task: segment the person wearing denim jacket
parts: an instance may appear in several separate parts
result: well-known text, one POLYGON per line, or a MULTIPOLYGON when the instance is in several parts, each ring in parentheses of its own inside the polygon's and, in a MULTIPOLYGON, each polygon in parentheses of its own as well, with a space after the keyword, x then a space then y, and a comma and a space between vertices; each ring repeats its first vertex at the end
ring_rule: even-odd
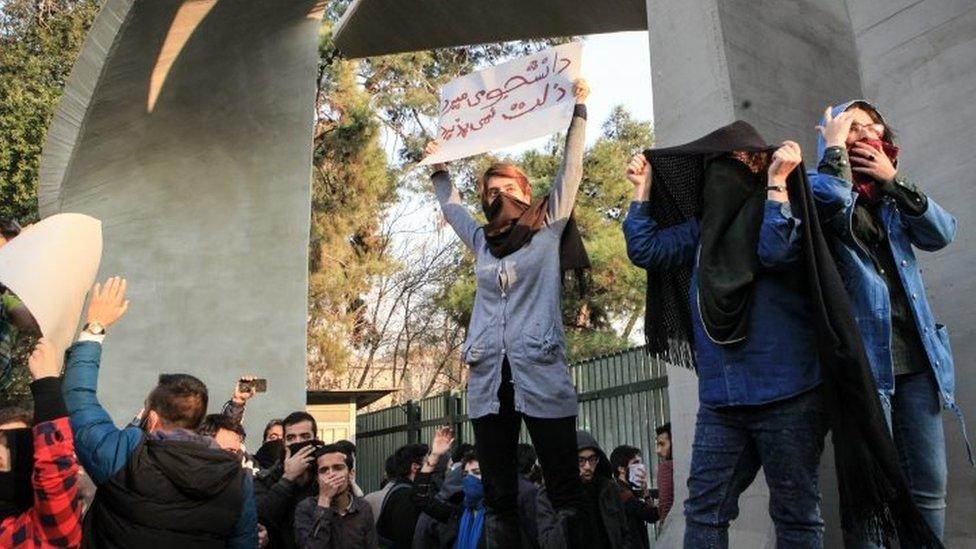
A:
MULTIPOLYGON (((942 538, 945 518, 947 467, 941 408, 951 409, 962 423, 962 413, 954 397, 954 366, 947 329, 936 321, 926 294, 914 248, 933 252, 950 245, 956 234, 956 219, 899 172, 892 132, 875 106, 860 99, 828 108, 819 127, 817 169, 808 175, 819 213, 847 289, 887 419, 895 441, 904 472, 910 481, 913 499, 935 534, 942 538)), ((848 546, 874 547, 870 542, 848 538, 848 546)))
MULTIPOLYGON (((800 162, 800 146, 788 141, 774 153, 768 169, 768 185, 756 252, 760 266, 755 280, 744 342, 726 344, 714 342, 705 329, 698 301, 699 267, 702 233, 699 217, 664 229, 650 215, 651 166, 643 155, 633 156, 626 175, 635 186, 635 199, 623 224, 629 259, 644 269, 665 271, 692 265, 690 301, 700 401, 685 508, 686 524, 684 547, 728 547, 728 523, 738 515, 738 499, 762 466, 770 491, 770 514, 776 526, 777 547, 821 547, 823 531, 817 473, 827 425, 820 390, 821 377, 808 299, 797 273, 802 267, 799 225, 802 221, 793 215, 786 190, 786 178, 800 162)), ((750 178, 761 183, 761 173, 728 154, 709 162, 705 172, 705 185, 728 178, 750 178)))

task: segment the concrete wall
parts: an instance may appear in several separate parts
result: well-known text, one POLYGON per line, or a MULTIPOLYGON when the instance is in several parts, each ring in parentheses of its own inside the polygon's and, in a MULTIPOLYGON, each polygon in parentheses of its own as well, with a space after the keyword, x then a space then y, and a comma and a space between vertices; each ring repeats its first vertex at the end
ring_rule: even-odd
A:
MULTIPOLYGON (((903 149, 902 172, 914 177, 931 197, 949 208, 959 219, 960 234, 953 245, 938 254, 919 253, 935 315, 951 328, 957 368, 957 400, 970 413, 976 402, 976 379, 967 372, 976 360, 976 333, 971 314, 976 283, 976 235, 966 229, 976 220, 976 192, 971 181, 976 165, 970 136, 976 117, 976 5, 970 0, 841 0, 788 2, 695 0, 678 4, 659 0, 648 0, 656 133, 660 144, 678 144, 737 118, 749 121, 771 142, 793 137, 802 144, 808 164, 812 161, 815 134, 812 128, 826 105, 861 96, 877 101, 899 133, 903 149)), ((968 466, 960 428, 950 413, 945 416, 950 475, 946 544, 951 547, 972 545, 976 539, 976 473, 968 466)), ((677 430, 693 428, 691 384, 672 383, 670 391, 676 447, 691 441, 677 430)), ((824 511, 828 526, 826 547, 839 546, 837 503, 829 445, 823 459, 824 511)), ((732 538, 770 532, 764 501, 749 496, 733 529, 732 538)), ((676 485, 683 486, 687 472, 676 463, 676 485)))
POLYGON ((201 377, 210 387, 212 412, 229 397, 236 377, 246 372, 269 378, 268 392, 253 398, 246 421, 254 450, 265 420, 305 406, 307 263, 311 168, 311 144, 319 20, 314 0, 275 2, 182 2, 175 0, 109 1, 89 37, 55 120, 47 147, 42 201, 48 211, 82 212, 102 219, 105 242, 100 277, 118 274, 128 277, 132 304, 126 317, 110 329, 104 350, 98 396, 118 423, 125 423, 137 412, 160 372, 187 372, 201 377))
MULTIPOLYGON (((957 216, 959 231, 954 244, 937 253, 918 252, 932 308, 937 320, 950 328, 957 376, 956 398, 970 420, 970 435, 976 422, 976 326, 972 309, 976 303, 976 180, 976 157, 973 153, 973 129, 976 125, 976 5, 972 0, 848 0, 849 10, 858 48, 865 97, 878 103, 897 132, 902 149, 900 164, 903 173, 917 181, 927 194, 957 216)), ((976 544, 976 471, 968 465, 961 430, 951 413, 944 414, 948 448, 949 486, 946 540, 947 547, 970 547, 976 544)))
MULTIPOLYGON (((852 35, 844 0, 783 2, 762 1, 758 2, 703 0, 675 3, 662 0, 648 0, 648 23, 654 93, 655 133, 659 146, 683 143, 739 118, 752 123, 771 144, 790 138, 799 142, 809 163, 815 152, 814 125, 827 103, 860 94, 860 82, 852 35)), ((697 384, 671 382, 669 386, 672 423, 675 434, 675 483, 683 492, 676 495, 676 507, 664 528, 660 547, 679 546, 685 522, 679 512, 684 497, 697 403, 697 384)), ((740 514, 730 530, 730 547, 774 547, 775 535, 768 513, 768 491, 761 473, 740 499, 740 514)), ((836 525, 836 495, 825 490, 825 519, 836 525)), ((832 482, 830 454, 825 454, 825 486, 832 482)), ((828 547, 838 544, 837 528, 828 527, 828 547)), ((677 369, 673 374, 683 379, 689 373, 677 369)))

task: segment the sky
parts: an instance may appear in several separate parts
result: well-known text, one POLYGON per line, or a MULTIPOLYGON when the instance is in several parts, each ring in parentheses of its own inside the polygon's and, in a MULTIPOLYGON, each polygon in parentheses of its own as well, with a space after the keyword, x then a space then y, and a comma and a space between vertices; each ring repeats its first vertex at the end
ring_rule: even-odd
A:
MULTIPOLYGON (((599 135, 599 128, 616 105, 624 105, 637 120, 653 121, 650 66, 647 31, 636 31, 587 36, 584 41, 582 67, 582 73, 590 85, 592 91, 587 103, 589 130, 587 136, 588 144, 592 144, 599 135)), ((544 148, 550 137, 544 137, 499 150, 499 152, 516 155, 527 150, 544 148)))
MULTIPOLYGON (((591 87, 591 94, 587 101, 588 121, 587 143, 592 144, 599 136, 601 126, 616 105, 624 105, 635 119, 653 122, 650 66, 647 31, 637 31, 587 36, 583 48, 582 73, 591 87)), ((438 205, 430 202, 430 197, 405 193, 394 209, 403 214, 397 223, 399 230, 395 232, 394 239, 411 238, 417 231, 422 232, 440 217, 438 205)), ((496 152, 514 155, 533 149, 543 149, 551 137, 547 136, 501 149, 496 152)), ((386 148, 392 163, 396 148, 394 140, 386 140, 386 148)))

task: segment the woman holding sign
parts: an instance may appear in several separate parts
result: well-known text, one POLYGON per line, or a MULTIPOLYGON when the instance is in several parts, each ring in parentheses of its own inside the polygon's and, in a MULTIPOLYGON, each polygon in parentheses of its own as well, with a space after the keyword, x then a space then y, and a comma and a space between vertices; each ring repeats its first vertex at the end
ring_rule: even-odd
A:
MULTIPOLYGON (((576 546, 586 527, 577 514, 585 512, 581 503, 583 495, 578 472, 576 440, 577 397, 565 359, 561 308, 562 272, 587 266, 585 252, 571 217, 582 176, 588 85, 581 79, 573 83, 576 105, 566 138, 565 157, 548 196, 533 200, 529 179, 516 165, 501 163, 491 166, 476 183, 488 224, 479 225, 466 208, 443 163, 434 165, 432 181, 445 218, 475 257, 477 290, 466 342, 462 348, 463 358, 469 366, 468 401, 485 488, 485 501, 487 508, 486 539, 488 547, 520 547, 517 508, 518 486, 516 464, 517 442, 523 419, 540 458, 550 501, 559 514, 569 546, 576 546)), ((435 141, 427 145, 427 155, 435 154, 440 146, 435 141)))

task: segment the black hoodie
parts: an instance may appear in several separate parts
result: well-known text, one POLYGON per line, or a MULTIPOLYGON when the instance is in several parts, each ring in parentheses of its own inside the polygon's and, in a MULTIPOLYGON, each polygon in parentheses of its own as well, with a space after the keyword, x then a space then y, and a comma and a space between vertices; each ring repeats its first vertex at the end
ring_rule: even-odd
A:
POLYGON ((99 486, 93 503, 84 520, 84 547, 113 548, 172 548, 187 549, 226 546, 240 517, 244 495, 244 472, 237 457, 215 447, 202 445, 198 440, 160 440, 149 438, 136 448, 125 466, 106 482, 99 486))
MULTIPOLYGON (((585 519, 589 519, 590 527, 584 529, 589 531, 590 547, 607 547, 611 549, 631 549, 628 523, 620 489, 613 479, 613 468, 608 458, 594 437, 589 432, 581 430, 577 432, 578 451, 592 449, 600 456, 592 482, 583 485, 587 508, 584 512, 585 519)), ((574 519, 570 517, 562 516, 553 509, 544 487, 539 490, 537 499, 538 515, 539 543, 543 549, 554 549, 568 546, 565 538, 566 532, 559 522, 574 519)))

